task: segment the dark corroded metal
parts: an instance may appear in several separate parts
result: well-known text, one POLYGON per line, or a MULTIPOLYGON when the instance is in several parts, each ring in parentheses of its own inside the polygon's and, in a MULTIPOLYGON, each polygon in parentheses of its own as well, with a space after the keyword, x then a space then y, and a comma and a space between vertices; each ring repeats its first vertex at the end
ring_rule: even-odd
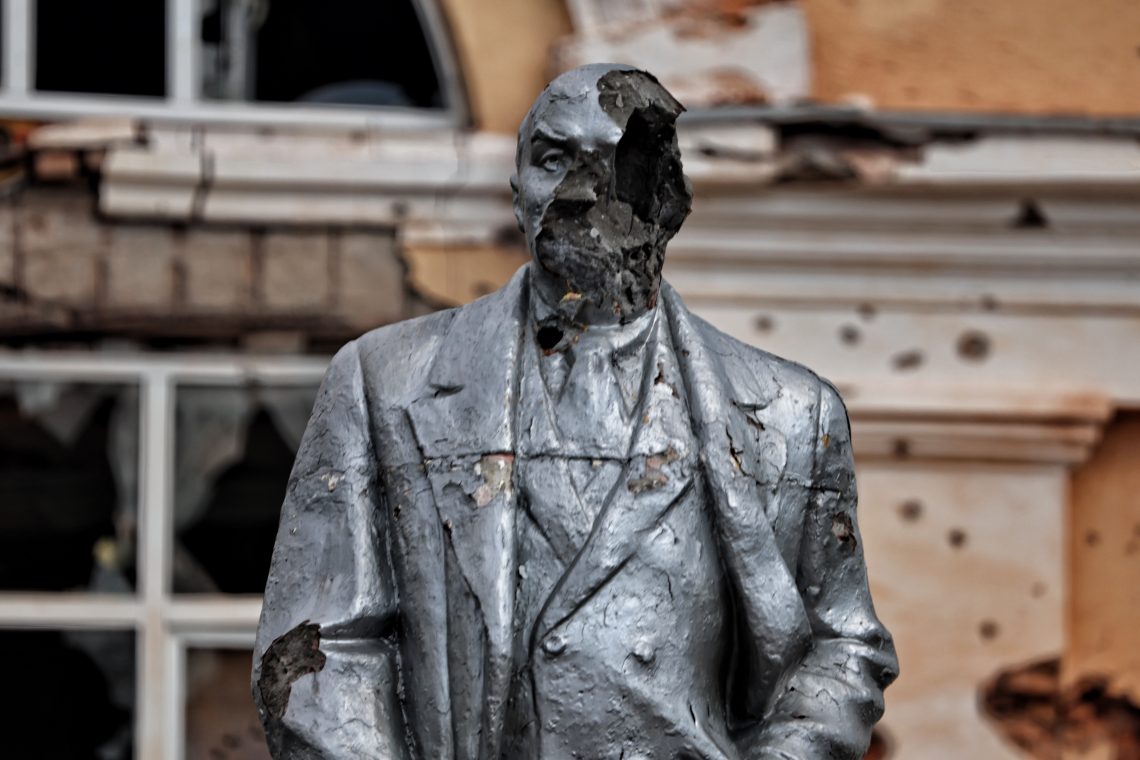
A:
POLYGON ((375 330, 343 348, 331 363, 297 458, 283 510, 255 653, 254 690, 275 758, 609 759, 800 760, 861 757, 883 708, 882 691, 898 672, 890 636, 874 615, 862 554, 847 414, 835 389, 807 369, 731 339, 691 314, 660 276, 665 248, 689 211, 691 191, 682 171, 674 127, 682 108, 649 74, 620 66, 587 66, 558 77, 538 99, 520 130, 515 193, 517 216, 534 258, 503 289, 466 306, 375 330))

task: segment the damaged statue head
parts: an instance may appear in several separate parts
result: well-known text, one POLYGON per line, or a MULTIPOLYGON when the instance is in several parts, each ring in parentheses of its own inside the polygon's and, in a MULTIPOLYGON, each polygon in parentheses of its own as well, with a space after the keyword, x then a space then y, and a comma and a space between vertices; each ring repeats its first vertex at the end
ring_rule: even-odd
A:
POLYGON ((539 97, 520 129, 514 190, 516 215, 533 258, 500 290, 463 307, 380 328, 343 347, 330 364, 290 478, 257 637, 252 682, 274 757, 493 760, 604 759, 801 760, 860 759, 883 709, 883 690, 898 674, 892 638, 873 613, 858 525, 849 423, 838 392, 811 371, 727 336, 692 314, 661 276, 666 246, 688 214, 692 197, 677 145, 676 122, 683 108, 650 74, 620 65, 592 65, 560 75, 539 97))
POLYGON ((690 211, 691 190, 682 170, 674 123, 684 108, 651 76, 638 70, 593 64, 560 76, 540 96, 520 127, 516 176, 512 178, 516 216, 533 256, 532 284, 545 300, 556 305, 560 316, 572 323, 624 322, 651 309, 656 303, 666 246, 690 211))

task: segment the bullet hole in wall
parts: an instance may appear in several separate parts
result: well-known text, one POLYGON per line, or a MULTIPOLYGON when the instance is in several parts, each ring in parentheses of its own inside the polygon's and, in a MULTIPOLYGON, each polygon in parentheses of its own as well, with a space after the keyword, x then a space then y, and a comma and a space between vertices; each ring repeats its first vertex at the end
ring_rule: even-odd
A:
POLYGON ((984 620, 979 624, 978 631, 981 638, 988 641, 997 638, 1000 632, 1000 629, 996 621, 990 620, 984 620))
POLYGON ((893 356, 891 361, 893 366, 896 371, 910 371, 918 368, 925 362, 925 357, 922 351, 918 349, 910 349, 898 353, 893 356))
POLYGON ((964 547, 968 540, 968 536, 966 532, 959 528, 954 528, 949 531, 947 535, 947 540, 950 546, 954 549, 960 549, 964 547))
POLYGON ((754 328, 763 333, 770 333, 774 328, 774 321, 770 316, 764 315, 758 315, 754 321, 754 328))
POLYGON ((967 331, 960 336, 957 343, 957 353, 965 360, 976 362, 980 362, 986 359, 991 351, 991 341, 987 334, 979 331, 967 331))
POLYGON ((917 499, 912 499, 904 502, 899 506, 898 511, 900 518, 907 522, 916 522, 921 518, 923 510, 923 505, 917 499))
POLYGON ((858 344, 861 338, 861 332, 855 325, 845 324, 839 328, 839 337, 841 342, 846 345, 851 346, 858 344))
POLYGON ((1140 707, 1127 697, 1110 691, 1108 678, 1100 675, 1084 676, 1071 685, 1062 685, 1060 657, 1005 668, 982 685, 979 702, 982 712, 1001 735, 1025 752, 1025 757, 1048 758, 1075 756, 1087 757, 1091 748, 1095 755, 1122 759, 1140 757, 1140 707))
POLYGON ((1100 544, 1100 534, 1094 530, 1088 530, 1084 537, 1085 544, 1090 547, 1094 547, 1100 544))
POLYGON ((902 459, 908 458, 911 454, 910 447, 910 442, 906 439, 899 438, 901 439, 895 439, 892 445, 892 453, 895 458, 902 459))
POLYGON ((1048 229, 1050 226, 1049 222, 1037 202, 1031 199, 1026 199, 1021 202, 1017 214, 1011 222, 1010 226, 1015 229, 1048 229))

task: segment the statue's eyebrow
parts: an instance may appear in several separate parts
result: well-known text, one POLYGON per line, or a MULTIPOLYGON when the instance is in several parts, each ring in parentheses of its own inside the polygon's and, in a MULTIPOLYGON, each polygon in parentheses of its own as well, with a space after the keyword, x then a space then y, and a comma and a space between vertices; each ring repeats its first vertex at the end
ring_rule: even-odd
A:
POLYGON ((558 145, 564 145, 570 143, 570 137, 555 131, 543 124, 540 124, 535 126, 531 136, 531 142, 543 141, 558 145))

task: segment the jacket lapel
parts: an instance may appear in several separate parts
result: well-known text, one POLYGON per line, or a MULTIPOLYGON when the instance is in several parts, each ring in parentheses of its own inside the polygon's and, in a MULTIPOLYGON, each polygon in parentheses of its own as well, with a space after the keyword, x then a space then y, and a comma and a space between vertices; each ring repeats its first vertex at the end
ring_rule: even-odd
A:
POLYGON ((529 268, 524 265, 505 287, 460 309, 453 320, 428 374, 429 386, 425 395, 411 403, 408 410, 424 459, 511 452, 514 441, 512 430, 516 392, 515 381, 525 314, 525 278, 529 268))
POLYGON ((737 656, 753 668, 733 669, 734 676, 743 681, 750 715, 761 715, 777 681, 802 654, 802 642, 810 642, 810 626, 793 573, 787 565, 772 526, 772 511, 784 463, 772 459, 776 450, 759 417, 778 391, 774 379, 740 371, 732 362, 732 353, 708 344, 717 334, 694 319, 668 284, 662 284, 662 298, 680 354, 679 359, 692 407, 692 418, 701 447, 701 456, 712 499, 722 561, 736 590, 738 619, 748 630, 737 656))
POLYGON ((517 395, 516 375, 524 315, 526 266, 501 290, 459 309, 429 371, 429 388, 406 409, 426 466, 435 504, 450 551, 464 585, 477 604, 479 621, 456 611, 470 608, 459 600, 448 602, 451 643, 466 642, 465 658, 474 681, 464 688, 462 680, 453 679, 451 696, 458 755, 499 756, 504 708, 510 681, 515 576, 517 561, 515 534, 516 504, 513 481, 514 449, 513 417, 517 395), (477 746, 462 747, 469 737, 477 746))

